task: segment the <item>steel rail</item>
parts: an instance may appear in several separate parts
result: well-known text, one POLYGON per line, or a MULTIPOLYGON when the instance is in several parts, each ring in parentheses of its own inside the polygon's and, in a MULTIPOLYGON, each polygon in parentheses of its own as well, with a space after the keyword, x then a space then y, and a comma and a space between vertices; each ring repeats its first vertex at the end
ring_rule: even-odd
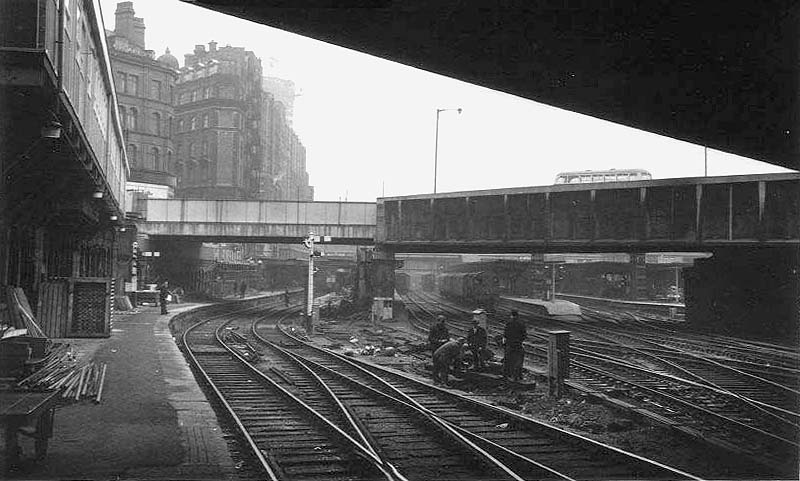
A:
MULTIPOLYGON (((359 457, 369 464, 386 479, 392 481, 398 481, 403 478, 394 477, 382 464, 380 459, 326 418, 320 415, 312 408, 254 368, 234 349, 222 342, 220 332, 229 320, 221 323, 214 331, 216 341, 235 357, 238 364, 252 374, 257 376, 266 384, 290 401, 294 406, 299 408, 311 419, 333 434, 359 457)), ((185 346, 196 367, 202 374, 226 408, 258 460, 271 479, 280 479, 273 464, 278 464, 277 460, 270 461, 263 453, 257 442, 253 439, 246 427, 245 423, 227 400, 224 394, 191 349, 188 338, 190 333, 203 324, 207 324, 210 320, 206 319, 197 323, 185 331, 182 337, 185 346)), ((222 316, 218 316, 217 321, 222 316)))
MULTIPOLYGON (((615 453, 628 459, 633 459, 650 469, 658 469, 673 473, 670 475, 691 479, 700 479, 689 474, 650 460, 589 439, 560 429, 532 419, 520 416, 507 410, 476 402, 468 398, 459 397, 460 400, 465 400, 497 414, 502 413, 506 415, 513 414, 517 419, 522 420, 527 424, 534 425, 539 429, 545 428, 554 432, 560 436, 586 443, 593 448, 615 453)), ((363 364, 363 361, 348 358, 339 354, 308 343, 300 339, 294 338, 299 342, 312 349, 352 366, 354 364, 363 364)), ((416 400, 406 395, 398 388, 371 371, 367 370, 371 377, 376 377, 384 383, 388 383, 395 390, 403 394, 406 399, 410 398, 416 404, 421 406, 434 416, 441 417, 441 416, 423 406, 416 400)), ((436 391, 452 397, 456 395, 406 377, 403 379, 412 382, 426 390, 436 391)), ((520 457, 536 463, 541 467, 547 468, 562 476, 571 477, 571 476, 543 464, 530 459, 517 453, 516 455, 520 457)), ((487 441, 493 445, 498 445, 484 438, 479 438, 483 441, 487 441)), ((451 422, 442 417, 442 420, 454 426, 451 422)), ((370 369, 380 369, 370 364, 370 369)), ((513 451, 503 448, 508 453, 513 451)), ((464 431, 463 427, 457 429, 464 431)))
MULTIPOLYGON (((420 414, 430 422, 467 449, 480 459, 484 459, 492 466, 512 479, 522 481, 524 478, 486 451, 475 444, 462 434, 443 421, 411 398, 371 373, 365 372, 374 380, 392 391, 397 397, 391 396, 384 392, 375 389, 318 363, 288 351, 262 336, 255 325, 259 321, 255 321, 252 330, 259 340, 279 351, 283 352, 296 361, 307 365, 316 367, 328 374, 337 377, 361 389, 366 390, 393 403, 398 403, 420 414)), ((313 348, 313 346, 283 330, 284 334, 293 339, 294 341, 313 348)), ((350 363, 347 358, 336 358, 352 367, 361 371, 359 367, 350 363)))
MULTIPOLYGON (((688 408, 719 419, 742 430, 751 432, 755 435, 763 436, 776 442, 783 443, 788 447, 798 445, 790 440, 751 425, 710 410, 704 407, 694 404, 658 390, 645 386, 626 378, 615 375, 580 361, 573 361, 573 368, 579 368, 594 373, 599 376, 606 375, 618 382, 624 383, 646 391, 652 394, 682 405, 688 408)), ((735 444, 721 439, 713 443, 729 450, 733 450, 746 455, 759 463, 766 463, 765 466, 772 466, 773 461, 762 460, 757 453, 744 450, 742 444, 735 444)), ((637 366, 633 366, 615 359, 602 356, 595 356, 579 353, 578 356, 592 358, 599 362, 601 361, 610 362, 615 365, 650 375, 664 376, 660 373, 651 371, 637 366)), ((708 435, 699 436, 691 431, 680 430, 698 439, 709 440, 708 435)), ((527 348, 547 352, 543 348, 526 342, 527 348)), ((582 385, 572 380, 568 385, 580 389, 582 385)), ((653 406, 658 406, 659 410, 663 410, 662 405, 649 402, 653 406)), ((461 308, 451 307, 452 309, 464 312, 461 308)), ((591 393, 591 389, 582 389, 591 393)), ((542 354, 534 353, 541 358, 542 354)), ((736 437, 743 435, 741 431, 736 437)), ((441 308, 442 304, 436 303, 441 308)))
MULTIPOLYGON (((408 481, 399 471, 380 451, 368 437, 361 425, 354 419, 353 414, 333 391, 328 384, 323 381, 316 373, 305 364, 301 362, 296 355, 264 339, 256 332, 256 324, 270 317, 262 317, 251 322, 251 333, 258 339, 271 347, 278 352, 291 359, 295 360, 297 365, 307 373, 334 404, 342 415, 346 420, 349 426, 357 435, 364 447, 372 452, 376 457, 381 459, 384 465, 398 481, 408 481)), ((300 313, 303 308, 291 308, 277 311, 274 315, 278 315, 278 321, 282 320, 292 314, 300 313), (283 316, 279 315, 284 312, 283 316)))

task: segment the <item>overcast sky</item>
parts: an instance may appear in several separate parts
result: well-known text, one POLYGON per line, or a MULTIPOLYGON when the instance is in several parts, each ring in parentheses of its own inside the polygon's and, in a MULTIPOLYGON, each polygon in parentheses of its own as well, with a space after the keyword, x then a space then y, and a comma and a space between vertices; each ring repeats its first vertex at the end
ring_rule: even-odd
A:
MULTIPOLYGON (((167 46, 183 65, 183 55, 192 52, 195 44, 206 44, 213 39, 220 45, 242 46, 261 57, 264 74, 293 80, 302 95, 296 98, 293 126, 307 150, 307 165, 316 200, 374 201, 376 197, 433 192, 434 154, 437 108, 463 108, 462 114, 452 111, 440 113, 437 192, 552 184, 558 171, 620 168, 644 168, 656 178, 703 176, 704 170, 704 147, 641 131, 505 94, 197 7, 174 0, 134 0, 136 15, 145 19, 147 48, 161 55, 167 46)), ((784 168, 708 149, 708 175, 718 175, 787 172, 784 168)), ((113 30, 117 0, 100 0, 106 29, 113 30)))

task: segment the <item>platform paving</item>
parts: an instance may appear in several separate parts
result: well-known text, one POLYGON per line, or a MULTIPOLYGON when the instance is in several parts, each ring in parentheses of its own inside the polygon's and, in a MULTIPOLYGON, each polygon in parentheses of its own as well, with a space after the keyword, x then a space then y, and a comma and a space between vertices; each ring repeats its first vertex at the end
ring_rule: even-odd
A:
MULTIPOLYGON (((169 315, 160 315, 157 307, 139 307, 134 314, 115 313, 111 337, 104 339, 69 339, 79 356, 109 365, 101 404, 85 402, 60 406, 56 411, 54 433, 47 456, 43 460, 26 462, 19 470, 9 473, 10 479, 59 480, 63 479, 212 480, 237 480, 236 469, 214 412, 199 386, 171 335, 168 324, 171 316, 200 306, 200 304, 171 305, 169 315)), ((31 457, 29 447, 24 455, 31 457)))

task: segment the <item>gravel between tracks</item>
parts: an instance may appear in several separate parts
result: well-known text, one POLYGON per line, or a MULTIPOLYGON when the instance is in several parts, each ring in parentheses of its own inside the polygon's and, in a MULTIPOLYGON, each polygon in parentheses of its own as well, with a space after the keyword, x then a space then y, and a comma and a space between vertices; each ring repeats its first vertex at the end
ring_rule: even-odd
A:
MULTIPOLYGON (((775 473, 764 473, 762 468, 756 467, 723 450, 710 447, 664 427, 652 423, 639 416, 606 406, 587 396, 574 393, 560 399, 548 398, 547 387, 542 378, 528 371, 525 380, 528 386, 522 388, 508 385, 490 386, 462 382, 455 385, 454 392, 507 408, 613 446, 706 478, 719 480, 775 478, 775 473)), ((401 370, 421 380, 429 382, 430 360, 426 359, 427 351, 414 348, 424 345, 424 339, 408 323, 397 321, 375 326, 363 321, 336 322, 323 320, 320 325, 322 333, 311 338, 316 343, 340 352, 351 351, 357 358, 401 370), (396 346, 398 353, 390 357, 357 354, 365 346, 396 346), (355 344, 349 339, 358 339, 355 344)))

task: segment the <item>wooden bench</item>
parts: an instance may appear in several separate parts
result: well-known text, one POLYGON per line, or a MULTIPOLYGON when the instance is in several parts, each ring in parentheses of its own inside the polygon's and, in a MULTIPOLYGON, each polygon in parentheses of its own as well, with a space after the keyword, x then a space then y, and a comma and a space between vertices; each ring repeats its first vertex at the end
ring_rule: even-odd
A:
POLYGON ((18 465, 22 454, 18 442, 18 435, 20 434, 31 437, 35 440, 35 455, 37 460, 46 456, 49 440, 52 436, 55 407, 59 397, 59 391, 32 392, 28 391, 0 391, 0 421, 5 429, 5 437, 6 459, 5 466, 7 471, 18 465))

